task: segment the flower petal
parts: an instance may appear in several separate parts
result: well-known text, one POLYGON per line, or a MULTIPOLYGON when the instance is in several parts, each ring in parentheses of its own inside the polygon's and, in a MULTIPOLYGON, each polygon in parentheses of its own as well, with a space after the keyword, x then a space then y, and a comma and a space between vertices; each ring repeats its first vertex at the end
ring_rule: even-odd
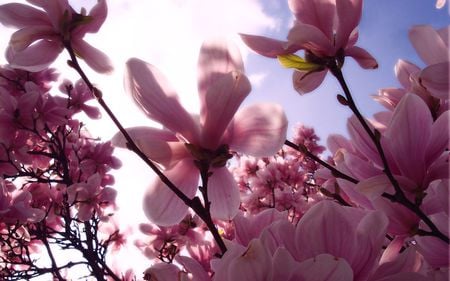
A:
POLYGON ((225 168, 213 169, 213 173, 209 179, 208 186, 208 193, 209 199, 211 203, 211 216, 214 218, 227 221, 233 219, 237 213, 240 203, 240 196, 238 187, 231 173, 225 168))
MULTIPOLYGON (((154 161, 163 165, 166 169, 170 169, 183 158, 190 158, 190 154, 186 149, 184 144, 178 140, 175 134, 170 131, 147 127, 134 127, 126 129, 128 133, 141 151, 154 161)), ((125 148, 127 147, 127 142, 122 133, 118 132, 112 139, 112 144, 115 146, 125 148)))
POLYGON ((299 280, 306 281, 326 281, 330 280, 337 281, 344 281, 353 280, 353 272, 347 261, 341 258, 328 254, 324 253, 311 258, 304 261, 297 267, 292 277, 287 281, 295 281, 299 280))
POLYGON ((336 32, 336 41, 335 43, 336 49, 344 48, 347 44, 350 36, 353 31, 358 25, 361 18, 362 10, 362 0, 340 0, 336 1, 336 6, 338 21, 338 28, 336 32))
POLYGON ((405 89, 409 89, 412 87, 411 82, 411 75, 415 75, 420 72, 420 68, 414 64, 408 61, 402 60, 400 58, 396 64, 394 70, 395 70, 395 74, 397 78, 400 83, 405 89))
POLYGON ((89 15, 88 15, 91 19, 90 21, 84 24, 80 25, 73 31, 77 33, 77 34, 94 33, 98 32, 100 28, 103 24, 106 19, 108 10, 107 9, 107 5, 105 0, 98 0, 96 5, 90 10, 89 15))
POLYGON ((425 174, 425 149, 430 138, 432 122, 433 122, 431 114, 427 106, 419 96, 411 94, 407 94, 402 99, 394 111, 392 118, 386 133, 386 142, 399 169, 403 175, 411 179, 417 183, 421 184, 425 174))
POLYGON ((191 116, 181 105, 178 100, 178 96, 162 73, 154 66, 136 58, 132 58, 126 63, 125 82, 125 87, 127 92, 131 94, 138 106, 152 119, 160 123, 175 133, 179 133, 191 142, 195 142, 198 137, 198 127, 191 116))
POLYGON ((39 26, 35 26, 27 27, 20 29, 12 34, 9 44, 16 52, 22 51, 34 42, 39 39, 44 39, 42 38, 48 39, 49 37, 53 37, 57 38, 57 34, 54 31, 51 26, 45 26, 41 25, 39 26))
POLYGON ((226 129, 243 100, 245 99, 251 90, 251 86, 247 77, 243 74, 239 72, 232 72, 224 76, 211 86, 208 90, 205 97, 205 110, 202 117, 203 122, 202 141, 203 148, 215 149, 217 148, 226 129))
POLYGON ((425 63, 429 65, 438 63, 446 61, 450 61, 450 54, 444 40, 439 34, 432 26, 428 25, 419 25, 413 27, 409 32, 409 38, 416 51, 421 58, 425 63))
POLYGON ((431 65, 425 68, 420 72, 419 77, 420 84, 426 88, 432 96, 440 99, 447 100, 450 98, 449 73, 450 63, 448 62, 444 62, 431 65))
POLYGON ((365 69, 374 69, 378 68, 378 64, 375 58, 365 50, 361 48, 356 46, 351 46, 353 47, 346 48, 345 51, 345 55, 348 56, 353 57, 360 66, 365 69))
POLYGON ((274 155, 281 147, 286 139, 287 119, 281 106, 274 104, 264 103, 260 103, 245 108, 238 111, 235 117, 229 127, 227 137, 227 142, 232 150, 233 150, 256 157, 261 157, 274 155))
POLYGON ((60 43, 51 41, 41 40, 30 46, 24 50, 19 52, 15 52, 12 48, 8 48, 6 52, 6 57, 11 67, 26 70, 31 72, 35 72, 40 71, 46 68, 54 61, 55 61, 59 54, 63 50, 60 43))
POLYGON ((23 27, 44 25, 51 26, 51 23, 48 18, 47 14, 40 10, 34 8, 28 5, 21 4, 17 3, 8 3, 0 6, 0 22, 4 25, 10 27, 23 28, 23 27))
POLYGON ((300 0, 289 0, 288 2, 290 10, 291 10, 297 20, 302 23, 315 26, 321 30, 331 41, 333 37, 333 24, 335 17, 336 12, 335 1, 329 0, 322 1, 300 0))
POLYGON ((433 123, 431 130, 431 135, 426 148, 426 154, 425 152, 426 162, 427 166, 431 165, 437 158, 441 156, 444 151, 449 148, 449 141, 450 143, 449 137, 450 111, 446 111, 440 115, 438 119, 433 123))
POLYGON ((301 95, 308 93, 318 88, 325 78, 326 75, 328 71, 327 70, 319 71, 301 71, 297 70, 293 72, 293 77, 292 77, 294 89, 301 95))
POLYGON ((240 34, 241 38, 246 45, 256 53, 266 57, 275 58, 280 55, 293 53, 299 49, 287 48, 288 42, 286 41, 282 41, 262 36, 244 34, 240 34))
POLYGON ((315 54, 319 56, 335 55, 334 52, 334 48, 331 43, 330 39, 328 39, 318 27, 312 25, 306 24, 299 22, 295 22, 294 26, 290 30, 288 36, 288 40, 289 44, 288 47, 292 48, 294 47, 307 49, 315 54))
POLYGON ((198 80, 198 87, 201 104, 201 112, 205 112, 205 96, 209 88, 218 80, 225 75, 232 71, 238 71, 244 73, 244 66, 240 52, 236 45, 230 41, 220 40, 210 40, 203 43, 200 51, 197 70, 198 80))
POLYGON ((92 69, 99 73, 109 73, 113 71, 112 63, 106 54, 92 46, 83 40, 72 40, 72 45, 77 55, 83 59, 92 69))
MULTIPOLYGON (((143 207, 144 212, 147 218, 154 223, 161 226, 169 226, 179 223, 185 216, 188 210, 188 206, 180 199, 158 178, 155 182, 150 185, 144 196, 143 207)), ((186 159, 181 161, 173 168, 165 173, 168 178, 187 196, 191 198, 195 195, 197 188, 199 176, 197 168, 193 165, 193 161, 190 159, 186 159)))

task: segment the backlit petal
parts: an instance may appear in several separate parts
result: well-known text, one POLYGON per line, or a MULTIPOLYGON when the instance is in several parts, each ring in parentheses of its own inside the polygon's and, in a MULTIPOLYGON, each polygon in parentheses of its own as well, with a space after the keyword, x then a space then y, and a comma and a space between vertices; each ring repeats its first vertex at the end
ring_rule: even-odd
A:
POLYGON ((208 194, 211 204, 211 217, 222 220, 232 220, 237 213, 240 203, 239 190, 235 180, 226 167, 222 168, 214 169, 208 183, 208 194))
POLYGON ((94 47, 89 44, 83 40, 73 40, 72 45, 77 55, 83 59, 91 68, 97 72, 102 73, 108 73, 112 72, 113 68, 112 63, 106 54, 94 47))

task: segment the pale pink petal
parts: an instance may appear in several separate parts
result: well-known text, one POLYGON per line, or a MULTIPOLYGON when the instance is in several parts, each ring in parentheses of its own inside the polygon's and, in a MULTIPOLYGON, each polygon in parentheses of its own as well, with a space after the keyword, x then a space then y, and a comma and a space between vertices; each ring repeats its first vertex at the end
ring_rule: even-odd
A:
POLYGON ((279 280, 290 280, 294 272, 300 265, 291 255, 287 249, 281 247, 276 250, 273 256, 272 267, 272 281, 279 280))
POLYGON ((211 216, 214 218, 227 221, 233 219, 237 213, 240 203, 240 196, 238 187, 232 175, 227 168, 224 167, 213 170, 208 182, 208 193, 209 199, 211 203, 211 216))
POLYGON ((374 69, 378 68, 378 64, 375 58, 365 50, 361 48, 356 46, 351 46, 353 47, 346 48, 345 51, 345 55, 348 56, 353 57, 360 66, 365 69, 374 69))
POLYGON ((415 26, 410 30, 409 35, 410 40, 416 51, 421 58, 425 63, 429 65, 447 61, 450 61, 450 54, 446 45, 446 42, 441 38, 439 34, 432 26, 428 25, 419 25, 415 26))
POLYGON ((450 65, 449 61, 445 62, 434 64, 427 67, 422 70, 419 75, 419 80, 420 84, 426 88, 432 96, 440 99, 447 100, 450 98, 450 90, 449 81, 450 77, 449 72, 450 65))
POLYGON ((237 258, 245 253, 246 249, 245 247, 237 243, 225 240, 225 244, 227 248, 227 250, 224 255, 220 258, 215 258, 211 260, 211 268, 214 273, 214 281, 230 281, 228 275, 228 271, 231 263, 237 258))
POLYGON ((290 30, 288 36, 289 47, 295 46, 307 49, 315 54, 319 56, 330 55, 334 55, 334 49, 331 43, 330 39, 327 38, 320 29, 312 25, 295 22, 294 26, 290 30))
POLYGON ((60 43, 51 41, 41 40, 30 46, 24 50, 20 52, 16 52, 11 49, 13 48, 8 48, 6 52, 6 57, 11 67, 26 70, 31 72, 35 72, 40 71, 46 68, 57 58, 59 54, 63 49, 60 43))
POLYGON ((414 272, 402 272, 380 279, 375 280, 378 281, 406 281, 404 280, 413 281, 427 281, 431 280, 427 277, 418 273, 414 272))
POLYGON ((261 55, 272 58, 276 58, 277 56, 292 53, 294 53, 296 50, 292 48, 287 48, 288 41, 282 41, 262 36, 244 34, 240 34, 241 38, 247 46, 255 52, 261 55))
POLYGON ((204 148, 215 149, 217 148, 226 129, 242 102, 251 90, 251 86, 247 77, 243 74, 239 72, 232 72, 225 75, 211 86, 206 93, 204 106, 205 110, 201 119, 203 120, 202 145, 204 148))
POLYGON ((433 124, 431 128, 431 135, 429 139, 428 143, 426 147, 425 158, 427 166, 431 165, 437 158, 441 156, 444 151, 449 148, 450 139, 449 138, 450 115, 450 111, 445 111, 447 112, 442 113, 438 118, 433 124))
POLYGON ((259 103, 245 108, 238 111, 228 129, 227 139, 230 149, 256 157, 261 157, 274 155, 281 147, 286 139, 287 119, 281 106, 269 103, 259 103))
MULTIPOLYGON (((166 226, 173 225, 180 222, 185 216, 188 210, 187 205, 180 199, 158 178, 148 189, 145 194, 143 204, 144 212, 148 219, 157 225, 166 226)), ((198 184, 198 170, 194 165, 191 159, 181 160, 175 167, 165 173, 165 174, 184 194, 192 199, 196 192, 198 184)))
POLYGON ((228 280, 253 281, 271 281, 272 269, 272 264, 271 257, 268 252, 263 245, 259 240, 252 240, 249 245, 246 251, 240 256, 231 261, 229 266, 228 273, 228 280))
POLYGON ((349 0, 341 1, 337 0, 336 5, 338 21, 338 28, 336 32, 335 45, 336 49, 343 48, 346 46, 349 38, 354 29, 356 28, 359 23, 361 17, 362 11, 362 0, 349 0))
POLYGON ((128 61, 126 65, 125 80, 125 88, 127 93, 131 94, 138 106, 152 119, 159 122, 167 128, 175 133, 179 133, 191 142, 195 142, 198 137, 198 133, 199 129, 192 117, 181 105, 178 100, 178 96, 165 77, 156 67, 141 60, 134 58, 128 61))
POLYGON ((450 210, 449 206, 450 202, 449 202, 448 198, 450 198, 450 179, 446 178, 447 179, 436 180, 430 183, 426 191, 427 194, 422 203, 421 208, 423 212, 429 215, 441 212, 445 212, 448 214, 450 210))
POLYGON ((346 260, 329 254, 320 254, 312 258, 306 260, 300 263, 293 275, 288 281, 346 281, 353 280, 353 273, 351 268, 346 260))
POLYGON ((399 103, 395 110, 389 127, 386 132, 386 142, 402 175, 408 177, 417 183, 421 184, 425 174, 425 149, 431 134, 432 116, 427 106, 419 96, 411 94, 407 94, 399 103))
POLYGON ((33 26, 27 27, 20 29, 12 34, 9 45, 17 52, 22 51, 34 42, 39 39, 54 37, 56 40, 58 35, 54 31, 51 26, 45 26, 42 25, 38 26, 33 26))
POLYGON ((330 0, 321 1, 301 0, 289 0, 288 3, 290 9, 298 21, 300 22, 318 27, 331 41, 333 37, 333 23, 335 18, 336 10, 334 1, 330 0))
POLYGON ((357 179, 366 179, 380 174, 381 172, 380 170, 374 167, 371 163, 367 162, 367 159, 362 158, 358 156, 343 149, 341 151, 343 154, 344 159, 346 166, 350 169, 352 173, 356 178, 357 179))
POLYGON ((72 40, 72 45, 77 55, 81 58, 95 71, 99 73, 109 73, 113 71, 112 63, 106 54, 99 50, 95 48, 80 38, 79 40, 72 40))
POLYGON ((209 88, 222 77, 232 71, 236 71, 244 73, 244 66, 240 52, 237 46, 230 41, 220 40, 217 39, 213 40, 204 41, 200 50, 197 69, 198 81, 198 88, 201 104, 202 116, 207 109, 205 107, 205 96, 209 88))
POLYGON ((395 73, 396 76, 401 85, 406 89, 410 89, 412 87, 411 80, 411 76, 414 75, 418 74, 420 72, 420 68, 414 64, 408 61, 402 60, 400 58, 396 64, 394 69, 395 73))
POLYGON ((47 15, 42 11, 34 8, 28 5, 21 4, 17 3, 8 3, 0 6, 0 22, 4 25, 10 27, 14 27, 21 28, 31 26, 37 26, 44 25, 51 26, 51 22, 49 20, 47 15))
MULTIPOLYGON (((191 157, 191 154, 186 149, 184 143, 179 141, 174 133, 170 131, 147 127, 135 127, 126 129, 128 133, 139 148, 145 154, 152 160, 163 165, 166 169, 170 169, 172 167, 182 159, 191 157)), ((127 148, 127 142, 123 135, 119 131, 112 139, 112 144, 118 147, 127 148)))
POLYGON ((67 0, 54 0, 52 1, 31 1, 31 3, 36 4, 42 7, 46 12, 55 29, 60 29, 61 27, 61 17, 66 13, 72 14, 73 10, 69 4, 67 0))
POLYGON ((318 88, 325 78, 326 75, 328 71, 327 70, 311 72, 305 71, 295 70, 292 77, 294 89, 300 94, 302 95, 310 92, 318 88))
POLYGON ((288 221, 286 215, 283 220, 278 220, 272 223, 265 228, 260 235, 259 238, 273 256, 278 248, 283 247, 290 251, 291 255, 295 257, 295 226, 289 221, 288 221))

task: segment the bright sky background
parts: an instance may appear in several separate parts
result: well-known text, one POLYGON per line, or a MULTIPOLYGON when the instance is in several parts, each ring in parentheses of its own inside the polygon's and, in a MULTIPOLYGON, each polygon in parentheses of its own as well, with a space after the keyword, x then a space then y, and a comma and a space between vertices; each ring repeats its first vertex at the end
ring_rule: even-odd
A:
MULTIPOLYGON (((261 101, 271 101, 283 104, 290 123, 290 129, 299 122, 315 127, 324 144, 326 135, 333 133, 345 133, 346 118, 350 116, 349 111, 337 103, 335 96, 341 91, 331 76, 316 92, 301 96, 293 90, 291 82, 292 71, 281 68, 277 61, 254 54, 239 41, 237 32, 264 35, 284 40, 293 20, 285 0, 147 0, 143 1, 109 0, 109 17, 99 33, 88 37, 88 41, 108 54, 114 63, 115 71, 112 75, 104 76, 88 71, 90 79, 103 91, 106 101, 126 127, 155 124, 142 115, 123 90, 123 66, 128 58, 137 57, 156 65, 164 72, 180 95, 183 103, 193 112, 197 112, 198 104, 196 89, 196 63, 200 44, 207 37, 226 36, 235 40, 241 48, 247 71, 254 89, 244 104, 249 104, 261 101)), ((399 85, 394 76, 393 67, 399 57, 423 66, 408 40, 407 33, 410 26, 418 24, 431 24, 435 27, 443 27, 450 23, 448 4, 443 10, 435 10, 435 0, 366 0, 360 27, 360 37, 357 45, 366 49, 379 61, 379 70, 362 70, 351 59, 347 60, 344 69, 346 77, 357 103, 365 114, 369 116, 382 108, 370 99, 381 88, 399 85)), ((124 162, 123 168, 115 173, 117 181, 116 187, 119 193, 118 204, 121 208, 120 221, 133 223, 143 222, 141 207, 142 192, 153 177, 152 172, 128 151, 122 150, 116 153, 124 162)), ((105 115, 102 121, 88 122, 88 128, 94 136, 98 136, 107 141, 117 130, 105 115)), ((56 64, 66 78, 79 79, 64 63, 68 57, 65 53, 56 64)), ((4 50, 12 30, 0 27, 0 48, 4 50)), ((79 0, 71 2, 78 7, 91 7, 96 1, 79 0)), ((132 261, 135 269, 139 272, 147 265, 132 261)), ((1 4, 9 1, 0 0, 1 4)), ((0 62, 5 63, 3 56, 0 62)))

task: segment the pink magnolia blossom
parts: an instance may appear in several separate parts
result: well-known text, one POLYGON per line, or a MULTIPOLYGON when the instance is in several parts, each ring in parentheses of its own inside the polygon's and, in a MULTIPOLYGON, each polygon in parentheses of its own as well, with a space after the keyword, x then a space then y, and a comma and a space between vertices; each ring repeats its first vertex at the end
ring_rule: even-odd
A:
POLYGON ((75 204, 78 208, 78 219, 82 221, 86 221, 92 218, 93 212, 95 212, 101 216, 103 215, 103 207, 110 205, 114 205, 116 194, 116 190, 108 187, 101 187, 101 178, 100 174, 96 173, 90 177, 86 182, 76 183, 67 187, 68 201, 69 204, 75 204))
POLYGON ((311 92, 321 84, 327 72, 327 60, 334 59, 340 68, 346 56, 353 57, 362 68, 377 68, 377 62, 367 51, 355 45, 358 35, 357 27, 361 18, 362 6, 362 0, 332 0, 328 1, 312 0, 289 0, 289 6, 295 17, 294 25, 289 32, 286 42, 260 36, 241 34, 241 38, 252 50, 261 55, 274 58, 278 57, 284 66, 296 69, 293 76, 294 88, 301 94, 311 92), (305 59, 292 54, 299 50, 306 50, 305 59))
MULTIPOLYGON (((241 57, 236 47, 220 41, 210 41, 202 45, 198 64, 199 78, 198 85, 201 109, 199 118, 192 116, 180 105, 177 95, 161 72, 157 68, 138 59, 132 59, 127 62, 127 71, 125 79, 127 93, 131 94, 138 106, 152 119, 162 124, 165 128, 161 130, 143 127, 132 128, 128 130, 142 151, 149 157, 165 167, 167 177, 191 199, 196 193, 199 179, 199 163, 205 163, 209 168, 208 194, 211 205, 211 213, 214 218, 226 220, 232 219, 236 214, 239 206, 239 192, 235 181, 225 165, 226 161, 230 156, 230 151, 238 151, 256 156, 267 156, 275 153, 285 141, 287 120, 280 106, 272 104, 257 104, 238 110, 239 106, 251 90, 250 83, 245 75, 241 57)), ((153 222, 160 225, 172 225, 179 222, 186 215, 188 207, 158 179, 147 190, 144 200, 144 210, 147 217, 153 222)), ((123 136, 119 134, 112 139, 115 146, 126 146, 123 136)))
POLYGON ((108 57, 102 52, 88 44, 83 38, 88 33, 96 33, 104 22, 107 14, 106 0, 100 0, 91 10, 88 15, 83 8, 79 14, 70 6, 67 0, 57 0, 53 1, 29 1, 39 8, 17 3, 10 3, 0 6, 0 21, 3 25, 19 28, 11 37, 6 56, 8 61, 12 67, 23 69, 30 71, 39 71, 45 68, 52 63, 63 50, 65 42, 70 42, 76 54, 84 60, 92 68, 96 71, 102 73, 111 71, 112 67, 108 57))

